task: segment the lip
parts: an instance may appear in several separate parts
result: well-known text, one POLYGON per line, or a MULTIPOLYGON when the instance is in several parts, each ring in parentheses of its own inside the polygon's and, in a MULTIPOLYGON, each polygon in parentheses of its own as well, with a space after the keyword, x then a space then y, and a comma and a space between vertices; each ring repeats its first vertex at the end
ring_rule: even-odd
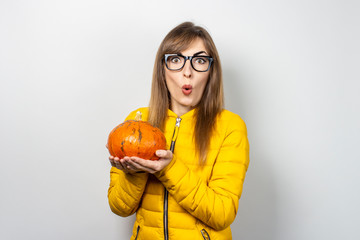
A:
POLYGON ((190 85, 183 85, 182 87, 182 91, 184 95, 190 95, 192 92, 192 86, 190 85))

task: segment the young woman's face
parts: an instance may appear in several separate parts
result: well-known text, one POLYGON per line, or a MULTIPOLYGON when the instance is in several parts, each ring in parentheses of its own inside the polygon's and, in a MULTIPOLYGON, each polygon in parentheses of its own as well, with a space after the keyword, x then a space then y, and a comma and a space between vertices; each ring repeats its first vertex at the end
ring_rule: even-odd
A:
MULTIPOLYGON (((181 70, 174 71, 168 69, 164 65, 165 71, 165 77, 167 86, 171 96, 171 104, 170 109, 179 116, 184 114, 194 108, 199 102, 202 96, 205 87, 209 77, 209 71, 205 72, 199 72, 193 69, 189 60, 187 60, 184 66, 181 70)), ((209 55, 205 48, 204 44, 202 39, 198 38, 199 39, 194 40, 190 46, 185 50, 180 53, 184 56, 191 56, 195 55, 200 56, 207 56, 209 55)))

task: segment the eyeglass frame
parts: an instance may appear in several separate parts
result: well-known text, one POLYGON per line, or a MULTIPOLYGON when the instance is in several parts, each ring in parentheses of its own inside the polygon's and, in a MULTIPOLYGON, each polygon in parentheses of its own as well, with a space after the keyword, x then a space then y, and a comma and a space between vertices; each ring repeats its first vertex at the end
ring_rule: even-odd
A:
POLYGON ((207 72, 210 68, 214 59, 210 56, 196 55, 196 54, 192 56, 185 56, 181 54, 164 54, 164 60, 166 68, 171 71, 178 71, 182 69, 185 65, 187 60, 191 61, 190 62, 191 67, 196 71, 199 72, 207 72), (207 69, 203 71, 200 71, 194 68, 192 61, 192 59, 195 57, 204 57, 208 59, 209 61, 209 65, 207 69), (176 56, 183 57, 185 60, 183 66, 177 69, 170 69, 167 64, 167 58, 171 56, 176 56))

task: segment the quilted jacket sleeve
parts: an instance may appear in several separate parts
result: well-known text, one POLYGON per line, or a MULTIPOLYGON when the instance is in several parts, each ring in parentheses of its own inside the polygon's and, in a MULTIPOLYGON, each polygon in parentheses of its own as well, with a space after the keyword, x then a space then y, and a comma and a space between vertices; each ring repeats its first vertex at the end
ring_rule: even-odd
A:
POLYGON ((240 117, 231 120, 227 130, 220 150, 213 168, 211 178, 208 184, 201 179, 195 174, 181 161, 175 156, 170 164, 160 172, 155 175, 163 184, 178 203, 191 214, 207 225, 216 230, 221 230, 227 228, 234 221, 238 208, 238 204, 241 194, 246 172, 249 164, 249 145, 247 137, 247 132, 245 124, 240 117))
MULTIPOLYGON (((137 210, 145 188, 148 177, 148 173, 141 173, 127 174, 120 170, 114 167, 112 167, 110 171, 110 185, 108 191, 108 199, 111 210, 116 214, 125 217, 133 214, 137 210)), ((133 111, 125 120, 134 119, 137 111, 133 111)))
POLYGON ((114 213, 123 217, 126 217, 133 214, 137 209, 142 196, 144 191, 148 176, 148 173, 143 173, 127 174, 120 170, 112 166, 110 173, 110 184, 108 192, 108 196, 109 204, 111 209, 114 213))

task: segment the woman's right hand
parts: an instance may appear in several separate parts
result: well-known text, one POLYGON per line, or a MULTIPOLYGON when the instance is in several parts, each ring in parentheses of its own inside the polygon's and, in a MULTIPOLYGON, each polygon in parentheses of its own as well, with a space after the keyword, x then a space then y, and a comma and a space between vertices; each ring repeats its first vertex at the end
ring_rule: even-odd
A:
POLYGON ((113 167, 115 167, 120 170, 126 173, 134 173, 136 172, 130 169, 129 170, 129 166, 126 163, 126 162, 125 158, 129 158, 128 157, 124 157, 124 159, 119 159, 118 157, 110 156, 109 159, 110 162, 113 167))
MULTIPOLYGON (((110 164, 111 162, 112 167, 115 167, 120 170, 126 173, 135 173, 135 171, 131 170, 124 160, 126 157, 123 159, 119 159, 118 157, 110 156, 109 158, 110 164)), ((106 144, 106 148, 108 149, 108 144, 106 144)))

